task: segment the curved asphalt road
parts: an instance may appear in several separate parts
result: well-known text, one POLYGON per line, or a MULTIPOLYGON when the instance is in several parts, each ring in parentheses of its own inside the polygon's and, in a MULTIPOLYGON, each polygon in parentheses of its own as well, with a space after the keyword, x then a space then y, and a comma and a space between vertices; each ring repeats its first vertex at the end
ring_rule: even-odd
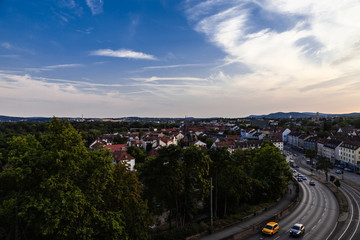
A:
MULTIPOLYGON (((342 181, 341 180, 341 185, 339 189, 342 191, 347 199, 349 206, 347 216, 343 217, 339 220, 337 225, 333 232, 327 239, 346 240, 355 240, 360 239, 360 191, 357 189, 349 185, 342 181)), ((310 168, 306 163, 303 154, 296 153, 301 155, 295 158, 295 162, 300 166, 302 170, 310 168)), ((358 182, 359 176, 353 173, 344 173, 349 180, 351 176, 355 181, 353 182, 358 182)), ((324 179, 324 174, 318 174, 317 172, 313 172, 324 179)), ((340 175, 335 174, 335 176, 339 178, 340 175)), ((342 178, 345 176, 341 176, 342 178)), ((329 176, 330 179, 330 173, 329 176)))
POLYGON ((357 190, 346 184, 342 183, 340 188, 344 194, 348 201, 349 207, 348 216, 344 222, 340 222, 336 230, 330 239, 347 240, 355 240, 360 239, 360 224, 359 220, 360 206, 360 192, 357 190))
POLYGON ((327 239, 332 234, 337 222, 339 209, 337 201, 332 192, 325 186, 314 179, 316 186, 310 186, 309 183, 310 179, 308 176, 308 180, 299 183, 302 191, 302 198, 297 208, 290 214, 279 222, 280 229, 278 233, 271 237, 263 236, 261 232, 246 239, 294 239, 289 236, 289 229, 296 223, 301 223, 305 225, 306 232, 302 237, 302 239, 327 239))

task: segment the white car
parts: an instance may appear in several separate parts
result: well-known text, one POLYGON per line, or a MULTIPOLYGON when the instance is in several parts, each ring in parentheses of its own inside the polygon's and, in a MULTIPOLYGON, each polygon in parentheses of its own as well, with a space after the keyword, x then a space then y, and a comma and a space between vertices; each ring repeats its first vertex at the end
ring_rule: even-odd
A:
POLYGON ((298 223, 294 225, 290 230, 290 235, 293 236, 299 236, 304 234, 305 232, 305 228, 303 224, 298 223))

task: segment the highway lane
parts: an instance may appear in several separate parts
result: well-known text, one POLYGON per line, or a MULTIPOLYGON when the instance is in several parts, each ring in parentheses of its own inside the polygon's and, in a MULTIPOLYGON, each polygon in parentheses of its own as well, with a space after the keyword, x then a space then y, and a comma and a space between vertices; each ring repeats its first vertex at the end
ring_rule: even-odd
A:
POLYGON ((299 183, 302 193, 302 198, 297 208, 290 214, 279 222, 280 229, 278 233, 270 237, 264 236, 260 233, 254 235, 247 239, 294 239, 289 236, 289 229, 296 223, 301 223, 305 225, 306 231, 302 239, 327 239, 331 234, 337 223, 338 215, 338 204, 332 192, 325 186, 315 180, 315 186, 309 186, 309 176, 308 180, 299 183))
POLYGON ((340 188, 349 202, 349 209, 348 216, 345 222, 338 226, 338 227, 334 233, 331 237, 331 239, 345 240, 349 240, 354 239, 352 240, 360 239, 360 224, 359 219, 360 209, 359 211, 360 205, 360 192, 357 190, 348 185, 343 183, 340 188))
MULTIPOLYGON (((336 239, 346 240, 351 239, 355 240, 356 239, 360 239, 360 194, 359 190, 349 185, 342 181, 339 190, 343 192, 349 204, 349 207, 347 217, 338 222, 337 226, 332 235, 327 238, 329 239, 336 239)), ((294 159, 297 165, 304 171, 308 171, 310 168, 310 166, 306 164, 306 161, 303 154, 297 152, 298 156, 294 159)), ((358 182, 359 176, 353 173, 345 173, 347 179, 353 178, 354 182, 358 182)), ((325 178, 324 174, 320 174, 314 171, 315 174, 324 179, 325 178)), ((341 179, 345 175, 333 174, 335 176, 341 179)), ((329 172, 335 172, 335 168, 334 170, 329 172)), ((328 177, 330 178, 331 173, 328 177)))

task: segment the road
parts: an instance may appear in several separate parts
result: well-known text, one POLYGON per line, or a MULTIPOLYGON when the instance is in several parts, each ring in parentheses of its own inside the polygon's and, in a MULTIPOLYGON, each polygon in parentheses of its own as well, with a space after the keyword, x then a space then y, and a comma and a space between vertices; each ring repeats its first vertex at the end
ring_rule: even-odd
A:
MULTIPOLYGON (((301 189, 302 195, 299 205, 292 213, 288 215, 279 222, 280 229, 278 233, 271 237, 263 236, 260 232, 246 239, 270 239, 274 240, 281 239, 294 239, 289 236, 289 231, 293 224, 298 223, 304 224, 306 228, 306 233, 300 238, 310 240, 314 239, 331 240, 351 240, 360 239, 360 188, 358 183, 360 182, 360 176, 353 173, 345 173, 345 180, 354 179, 348 184, 342 181, 339 189, 343 192, 349 203, 349 208, 348 212, 339 216, 339 210, 338 203, 333 193, 324 185, 312 177, 315 175, 325 180, 325 175, 316 171, 311 171, 310 166, 306 162, 304 155, 298 152, 292 152, 288 158, 294 160, 295 164, 300 167, 296 170, 307 176, 308 180, 298 183, 301 189), (315 181, 315 186, 310 186, 310 180, 315 181)), ((339 175, 332 173, 337 177, 341 179, 343 175, 339 175)), ((213 239, 223 239, 214 237, 213 239)), ((298 174, 294 172, 294 176, 298 174)), ((335 169, 330 172, 335 172, 335 169)))
MULTIPOLYGON (((271 237, 263 236, 261 232, 246 239, 294 239, 289 236, 289 231, 293 224, 298 223, 304 224, 306 229, 305 233, 302 237, 302 239, 331 239, 329 237, 333 232, 337 223, 338 215, 338 206, 337 201, 332 192, 324 185, 308 176, 308 180, 299 183, 303 194, 300 203, 296 209, 290 214, 279 222, 280 229, 278 233, 271 237), (315 181, 315 186, 310 186, 308 182, 311 180, 315 181)), ((311 174, 307 171, 302 171, 306 176, 311 174)))
MULTIPOLYGON (((347 215, 344 219, 340 219, 335 229, 332 234, 328 239, 347 240, 356 239, 360 239, 360 221, 359 223, 360 215, 360 194, 359 187, 357 186, 360 181, 360 176, 354 173, 346 172, 345 171, 343 175, 335 173, 336 169, 331 170, 329 175, 333 175, 340 179, 344 179, 348 180, 352 184, 347 184, 343 181, 341 181, 341 185, 339 189, 343 192, 348 201, 349 207, 347 215)), ((310 168, 305 162, 305 158, 303 154, 297 152, 297 156, 294 159, 296 163, 303 171, 310 168)), ((324 179, 325 178, 324 174, 320 174, 314 170, 314 174, 318 175, 324 179)))
POLYGON ((360 195, 359 191, 356 190, 348 185, 342 183, 341 188, 349 203, 349 211, 348 216, 345 222, 341 224, 341 227, 338 227, 337 231, 335 231, 339 233, 334 234, 333 239, 343 240, 360 239, 359 216, 359 211, 360 195))

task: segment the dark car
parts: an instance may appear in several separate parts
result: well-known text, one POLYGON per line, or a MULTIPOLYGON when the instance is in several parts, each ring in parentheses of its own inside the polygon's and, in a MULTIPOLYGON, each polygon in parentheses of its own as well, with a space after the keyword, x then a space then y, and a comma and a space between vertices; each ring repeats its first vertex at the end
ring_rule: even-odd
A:
POLYGON ((296 224, 291 228, 289 233, 290 233, 291 236, 300 236, 304 234, 305 232, 305 228, 303 224, 298 223, 296 224))
POLYGON ((309 183, 311 186, 315 186, 315 182, 311 180, 309 183))

